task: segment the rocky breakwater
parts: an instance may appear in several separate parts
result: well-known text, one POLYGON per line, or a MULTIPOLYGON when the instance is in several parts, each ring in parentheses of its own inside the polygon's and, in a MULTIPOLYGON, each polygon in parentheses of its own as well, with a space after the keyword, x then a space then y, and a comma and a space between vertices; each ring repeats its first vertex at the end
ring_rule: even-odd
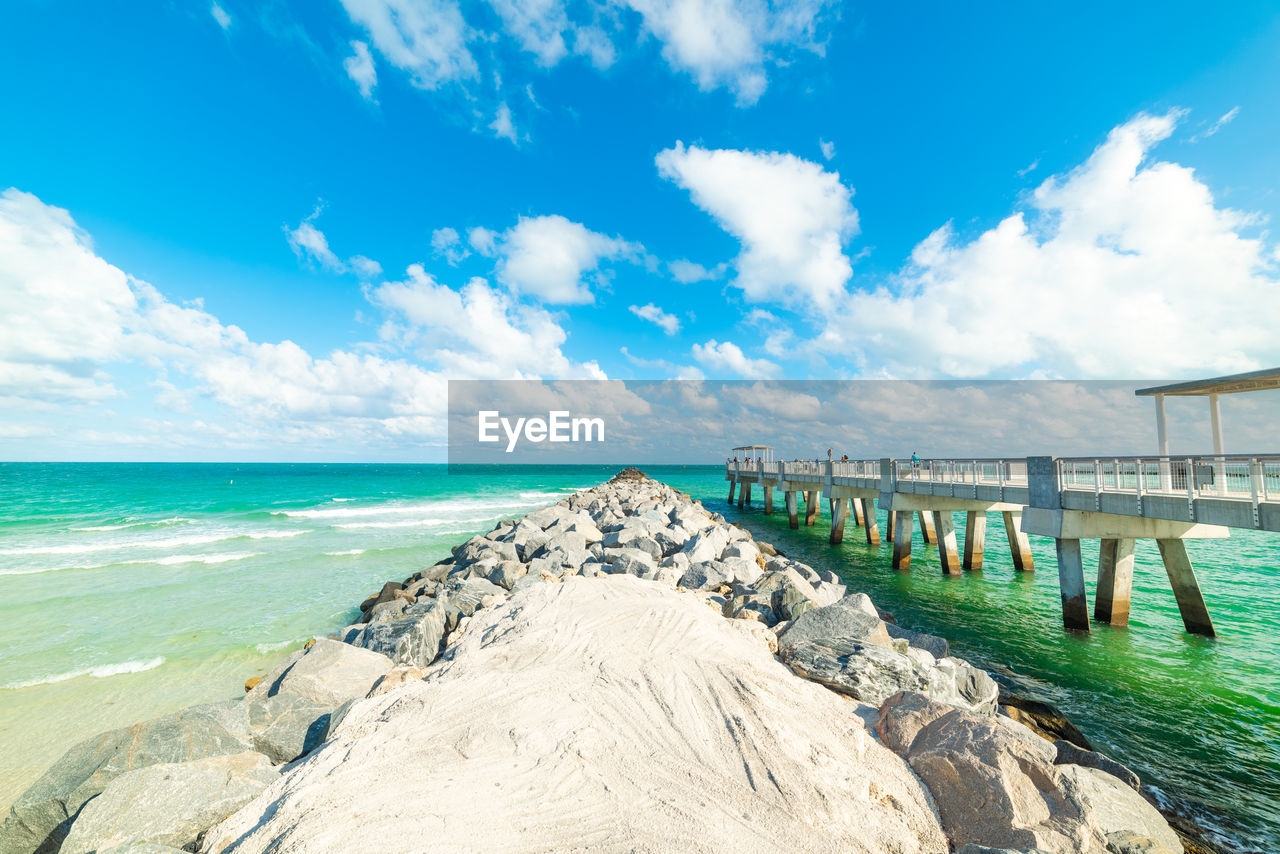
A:
POLYGON ((1179 852, 1179 841, 1124 768, 1095 753, 1051 742, 999 711, 997 686, 986 673, 951 655, 943 639, 899 629, 863 594, 848 592, 838 578, 789 559, 679 493, 633 471, 459 545, 450 559, 385 587, 361 604, 362 620, 291 655, 239 699, 206 705, 88 740, 72 749, 15 803, 0 835, 0 851, 337 851, 481 851, 490 850, 967 852, 1179 852))

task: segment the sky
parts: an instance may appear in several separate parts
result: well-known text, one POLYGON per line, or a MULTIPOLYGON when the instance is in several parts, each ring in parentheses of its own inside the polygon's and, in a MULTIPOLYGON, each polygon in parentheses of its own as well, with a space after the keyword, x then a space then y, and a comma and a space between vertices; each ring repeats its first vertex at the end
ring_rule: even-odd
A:
POLYGON ((0 459, 444 461, 448 379, 768 380, 773 379, 1183 379, 1280 366, 1280 193, 1280 7, 1273 3, 870 4, 831 0, 338 0, 105 4, 10 0, 0 43, 0 459))

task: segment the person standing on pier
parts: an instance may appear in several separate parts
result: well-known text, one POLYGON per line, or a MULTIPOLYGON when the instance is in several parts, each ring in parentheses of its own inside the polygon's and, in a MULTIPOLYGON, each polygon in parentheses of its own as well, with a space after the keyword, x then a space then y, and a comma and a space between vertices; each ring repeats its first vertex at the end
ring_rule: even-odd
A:
POLYGON ((913 451, 911 458, 911 464, 913 472, 917 472, 920 468, 921 460, 916 451, 913 451))

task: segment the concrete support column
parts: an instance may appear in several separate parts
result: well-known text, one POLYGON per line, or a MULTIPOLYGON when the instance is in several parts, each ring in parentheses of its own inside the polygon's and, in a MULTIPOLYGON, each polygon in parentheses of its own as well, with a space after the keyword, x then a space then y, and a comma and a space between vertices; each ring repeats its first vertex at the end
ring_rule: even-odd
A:
POLYGON ((961 569, 957 546, 957 538, 954 526, 954 519, 951 511, 935 511, 936 528, 939 550, 939 554, 942 572, 947 575, 961 575, 961 569))
POLYGON ((1187 632, 1213 637, 1216 635, 1183 541, 1179 539, 1162 539, 1157 541, 1166 570, 1187 632))
POLYGON ((1055 539, 1064 625, 1065 629, 1089 632, 1090 626, 1083 572, 1081 541, 1077 539, 1060 539, 1055 539))
POLYGON ((1220 409, 1220 398, 1218 394, 1209 394, 1209 400, 1211 423, 1211 429, 1214 454, 1216 458, 1214 466, 1215 477, 1214 491, 1220 494, 1226 494, 1226 471, 1224 455, 1224 447, 1220 409))
POLYGON ((764 514, 768 516, 773 514, 773 487, 769 485, 763 485, 764 501, 764 514))
POLYGON ((1017 511, 1003 511, 1003 521, 1015 571, 1034 572, 1034 561, 1030 550, 1029 537, 1021 531, 1021 513, 1017 511))
POLYGON ((737 506, 740 508, 744 507, 746 493, 749 486, 745 481, 739 489, 739 494, 737 506))
POLYGON ((819 491, 806 491, 805 495, 806 513, 805 522, 806 526, 812 526, 820 514, 819 495, 819 491))
POLYGON ((864 526, 864 514, 865 510, 861 499, 854 498, 849 500, 850 501, 852 517, 856 526, 864 526))
POLYGON ((895 535, 897 518, 894 511, 890 510, 886 514, 886 536, 891 544, 896 541, 895 535))
POLYGON ((1102 539, 1100 545, 1097 586, 1095 597, 1094 619, 1118 627, 1128 626, 1134 561, 1135 539, 1102 539))
POLYGON ((731 479, 729 489, 728 502, 732 505, 735 495, 736 481, 732 480, 731 479))
MULTIPOLYGON (((1157 438, 1159 456, 1166 459, 1169 454, 1169 448, 1164 395, 1155 395, 1157 438)), ((1172 474, 1170 464, 1166 461, 1162 461, 1159 466, 1162 491, 1168 491, 1172 489, 1172 474)))
POLYGON ((874 546, 879 546, 881 543, 876 514, 876 498, 859 499, 862 511, 864 528, 867 542, 874 546))
POLYGON ((891 513, 894 528, 892 566, 896 570, 906 570, 910 569, 912 536, 911 511, 895 511, 891 513))
POLYGON ((795 491, 786 491, 784 495, 784 499, 789 519, 789 527, 792 529, 798 529, 798 519, 797 496, 795 491))
POLYGON ((743 497, 745 505, 750 507, 751 501, 752 485, 751 481, 744 484, 743 497))
POLYGON ((968 511, 966 515, 965 536, 962 569, 968 571, 982 571, 986 526, 986 511, 968 511))
POLYGON ((842 542, 845 523, 847 516, 848 499, 834 497, 831 501, 831 528, 829 542, 834 545, 842 542))
POLYGON ((937 544, 937 534, 934 519, 935 512, 931 511, 922 510, 917 513, 924 542, 927 544, 937 544))

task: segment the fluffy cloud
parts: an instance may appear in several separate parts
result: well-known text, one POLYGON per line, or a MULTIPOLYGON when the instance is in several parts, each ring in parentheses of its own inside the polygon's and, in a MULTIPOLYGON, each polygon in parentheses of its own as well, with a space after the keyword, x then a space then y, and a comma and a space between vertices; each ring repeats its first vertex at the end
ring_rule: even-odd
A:
POLYGON ((356 255, 344 261, 333 252, 324 233, 313 224, 323 209, 318 207, 295 228, 283 227, 289 245, 300 260, 316 265, 325 270, 337 273, 354 273, 363 279, 368 279, 380 274, 383 270, 378 262, 361 255, 356 255))
POLYGON ((969 242, 959 240, 948 223, 916 246, 909 265, 886 287, 854 294, 840 310, 841 324, 829 327, 823 342, 828 349, 859 353, 870 367, 900 376, 940 371, 953 376, 1018 375, 1081 377, 1192 376, 1257 369, 1280 362, 1280 285, 1275 248, 1245 234, 1259 223, 1256 217, 1217 206, 1210 191, 1186 166, 1149 159, 1150 150, 1172 133, 1182 113, 1141 115, 1114 129, 1085 162, 1067 174, 1046 179, 1029 198, 1027 206, 969 242))
POLYGON ((840 182, 838 174, 790 154, 728 150, 711 150, 679 144, 658 154, 656 162, 660 174, 689 191, 695 204, 713 216, 722 227, 741 241, 742 251, 736 260, 737 276, 734 282, 751 302, 775 302, 826 310, 842 294, 853 270, 842 246, 858 232, 858 218, 851 201, 852 191, 840 182))
POLYGON ((409 73, 417 86, 429 89, 478 77, 480 69, 470 45, 496 42, 504 34, 545 68, 553 67, 572 53, 582 56, 598 69, 607 69, 616 61, 616 44, 636 42, 635 27, 658 42, 663 57, 674 70, 691 75, 703 91, 728 87, 743 105, 755 103, 767 87, 768 67, 786 65, 795 51, 823 52, 816 31, 828 0, 619 0, 613 3, 572 5, 559 0, 488 0, 501 23, 502 34, 484 32, 469 24, 456 0, 341 0, 351 19, 368 32, 374 46, 391 64, 409 73))
POLYGON ((643 306, 631 305, 628 310, 636 316, 649 321, 662 328, 667 335, 674 335, 680 330, 680 323, 677 317, 664 311, 657 305, 650 303, 643 306))
POLYGON ((576 364, 567 359, 560 349, 567 335, 547 310, 519 304, 508 295, 488 285, 484 279, 474 277, 460 290, 451 289, 426 273, 420 265, 412 265, 403 281, 385 283, 369 291, 371 301, 392 314, 382 330, 383 339, 401 346, 415 348, 427 354, 452 378, 515 379, 546 375, 563 378, 605 378, 595 362, 576 364))
POLYGON ((727 268, 726 264, 720 264, 710 269, 696 263, 682 259, 669 262, 668 267, 673 278, 682 284, 690 284, 702 281, 717 279, 722 276, 727 268))
POLYGON ((599 269, 602 260, 638 257, 643 251, 642 247, 617 237, 608 237, 558 215, 523 217, 503 235, 498 251, 501 255, 497 269, 497 279, 517 294, 527 294, 553 304, 591 303, 595 300, 590 286, 605 274, 599 269))
MULTIPOLYGON (((180 305, 97 256, 90 240, 67 211, 47 205, 33 195, 10 189, 0 194, 0 397, 17 411, 52 413, 82 423, 74 408, 116 398, 113 409, 134 411, 134 417, 96 411, 94 420, 128 418, 127 426, 112 430, 94 428, 93 442, 222 447, 280 446, 295 442, 325 449, 331 442, 388 447, 388 441, 440 442, 444 436, 446 378, 605 377, 594 362, 574 363, 560 351, 567 335, 547 310, 522 305, 476 278, 457 292, 436 282, 415 265, 406 280, 365 288, 371 303, 384 312, 381 341, 316 355, 291 341, 259 342, 207 312, 199 302, 180 305), (130 397, 120 376, 135 380, 139 372, 153 373, 142 389, 170 414, 187 413, 188 421, 156 421, 135 415, 148 400, 130 397)), ((298 250, 331 263, 336 258, 319 232, 296 228, 298 250)), ((350 269, 378 270, 376 262, 357 256, 341 264, 350 269)), ((31 421, 22 435, 40 435, 31 421)))
POLYGON ((471 254, 462 244, 460 236, 456 230, 451 227, 443 227, 432 232, 431 243, 434 253, 438 257, 443 257, 451 266, 455 266, 471 254))
POLYGON ((351 44, 354 54, 344 60, 343 65, 346 72, 351 80, 356 83, 363 97, 373 101, 373 91, 377 84, 377 75, 372 56, 366 43, 358 40, 353 40, 351 44))
POLYGON ((392 65, 409 73, 413 83, 420 88, 434 90, 446 83, 475 78, 480 71, 468 45, 470 32, 458 4, 449 0, 341 0, 351 20, 367 31, 375 47, 392 65))
POLYGON ((747 357, 737 345, 728 341, 720 342, 712 339, 703 344, 695 344, 692 349, 693 357, 710 370, 734 375, 748 379, 765 379, 778 376, 781 372, 779 365, 764 359, 754 359, 747 357))
POLYGON ((626 0, 627 4, 642 15, 644 29, 661 41, 663 56, 673 67, 690 73, 703 91, 725 86, 733 90, 741 104, 755 103, 767 86, 766 62, 772 49, 798 48, 819 49, 814 40, 815 26, 825 4, 819 0, 782 0, 776 3, 765 0, 626 0))
POLYGON ((518 144, 518 139, 510 108, 506 103, 502 101, 497 108, 494 120, 487 126, 494 131, 495 137, 507 139, 514 144, 518 144))

